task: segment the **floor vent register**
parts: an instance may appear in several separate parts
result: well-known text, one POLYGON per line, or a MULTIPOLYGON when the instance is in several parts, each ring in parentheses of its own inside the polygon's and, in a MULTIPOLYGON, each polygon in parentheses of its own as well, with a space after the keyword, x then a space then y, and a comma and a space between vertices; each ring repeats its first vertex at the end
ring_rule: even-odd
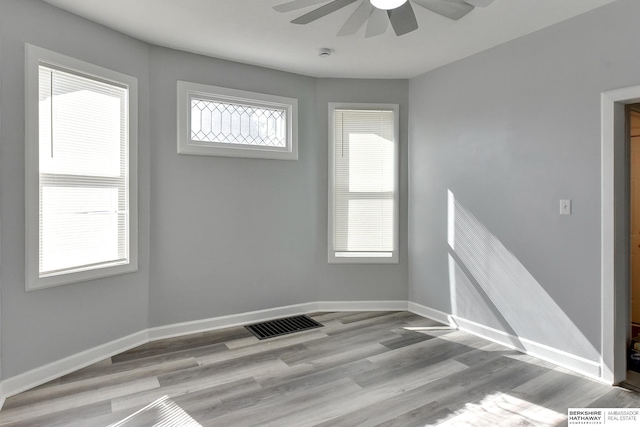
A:
POLYGON ((244 327, 260 340, 312 329, 322 327, 323 325, 305 315, 291 317, 273 320, 246 326, 244 327))

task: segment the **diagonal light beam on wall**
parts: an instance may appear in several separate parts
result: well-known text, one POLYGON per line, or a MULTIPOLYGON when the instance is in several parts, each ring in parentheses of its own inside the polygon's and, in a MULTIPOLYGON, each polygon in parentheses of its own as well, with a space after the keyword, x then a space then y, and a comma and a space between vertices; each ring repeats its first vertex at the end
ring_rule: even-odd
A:
MULTIPOLYGON (((517 258, 474 215, 457 201, 453 193, 449 189, 448 196, 448 241, 450 250, 482 291, 483 295, 490 299, 492 307, 479 297, 472 301, 468 300, 461 304, 462 300, 457 295, 460 290, 452 290, 452 305, 457 311, 455 315, 486 326, 488 320, 480 315, 477 308, 472 309, 473 304, 485 306, 485 312, 493 312, 494 316, 507 322, 509 326, 506 330, 497 326, 493 327, 516 335, 526 348, 528 341, 596 363, 600 360, 599 352, 517 258)), ((450 278, 454 287, 460 288, 462 276, 450 278)), ((455 274, 455 268, 450 268, 450 274, 455 274)))

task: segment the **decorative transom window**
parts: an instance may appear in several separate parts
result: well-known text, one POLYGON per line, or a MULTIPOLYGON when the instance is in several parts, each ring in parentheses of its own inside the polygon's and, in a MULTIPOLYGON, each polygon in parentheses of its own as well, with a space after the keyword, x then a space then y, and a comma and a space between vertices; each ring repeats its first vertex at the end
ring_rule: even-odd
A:
POLYGON ((185 154, 260 158, 297 160, 297 99, 178 81, 178 153, 185 154))
POLYGON ((26 143, 26 194, 27 290, 36 289, 131 272, 137 270, 136 195, 136 79, 128 76, 27 44, 26 143))
POLYGON ((398 104, 342 104, 330 103, 329 108, 329 236, 329 263, 398 263, 398 212, 399 206, 398 187, 398 104))
POLYGON ((191 139, 200 142, 217 142, 227 144, 238 144, 282 148, 286 148, 287 142, 287 111, 283 108, 262 108, 219 102, 207 99, 200 99, 193 97, 191 101, 191 139))

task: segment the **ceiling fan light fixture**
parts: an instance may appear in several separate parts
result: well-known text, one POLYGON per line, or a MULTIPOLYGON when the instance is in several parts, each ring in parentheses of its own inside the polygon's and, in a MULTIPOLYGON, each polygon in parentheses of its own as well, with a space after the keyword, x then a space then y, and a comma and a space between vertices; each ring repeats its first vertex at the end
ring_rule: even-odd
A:
POLYGON ((377 8, 379 9, 386 10, 390 10, 395 9, 403 5, 408 0, 370 0, 372 5, 377 8))

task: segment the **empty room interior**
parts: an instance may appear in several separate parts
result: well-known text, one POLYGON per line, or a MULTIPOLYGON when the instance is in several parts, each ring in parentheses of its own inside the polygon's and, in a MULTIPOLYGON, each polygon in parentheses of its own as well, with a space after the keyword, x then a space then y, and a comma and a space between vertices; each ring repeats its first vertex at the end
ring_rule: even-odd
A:
POLYGON ((639 424, 640 351, 640 168, 640 0, 0 0, 0 426, 282 426, 569 425, 583 416, 611 417, 606 408, 628 408, 639 424))

